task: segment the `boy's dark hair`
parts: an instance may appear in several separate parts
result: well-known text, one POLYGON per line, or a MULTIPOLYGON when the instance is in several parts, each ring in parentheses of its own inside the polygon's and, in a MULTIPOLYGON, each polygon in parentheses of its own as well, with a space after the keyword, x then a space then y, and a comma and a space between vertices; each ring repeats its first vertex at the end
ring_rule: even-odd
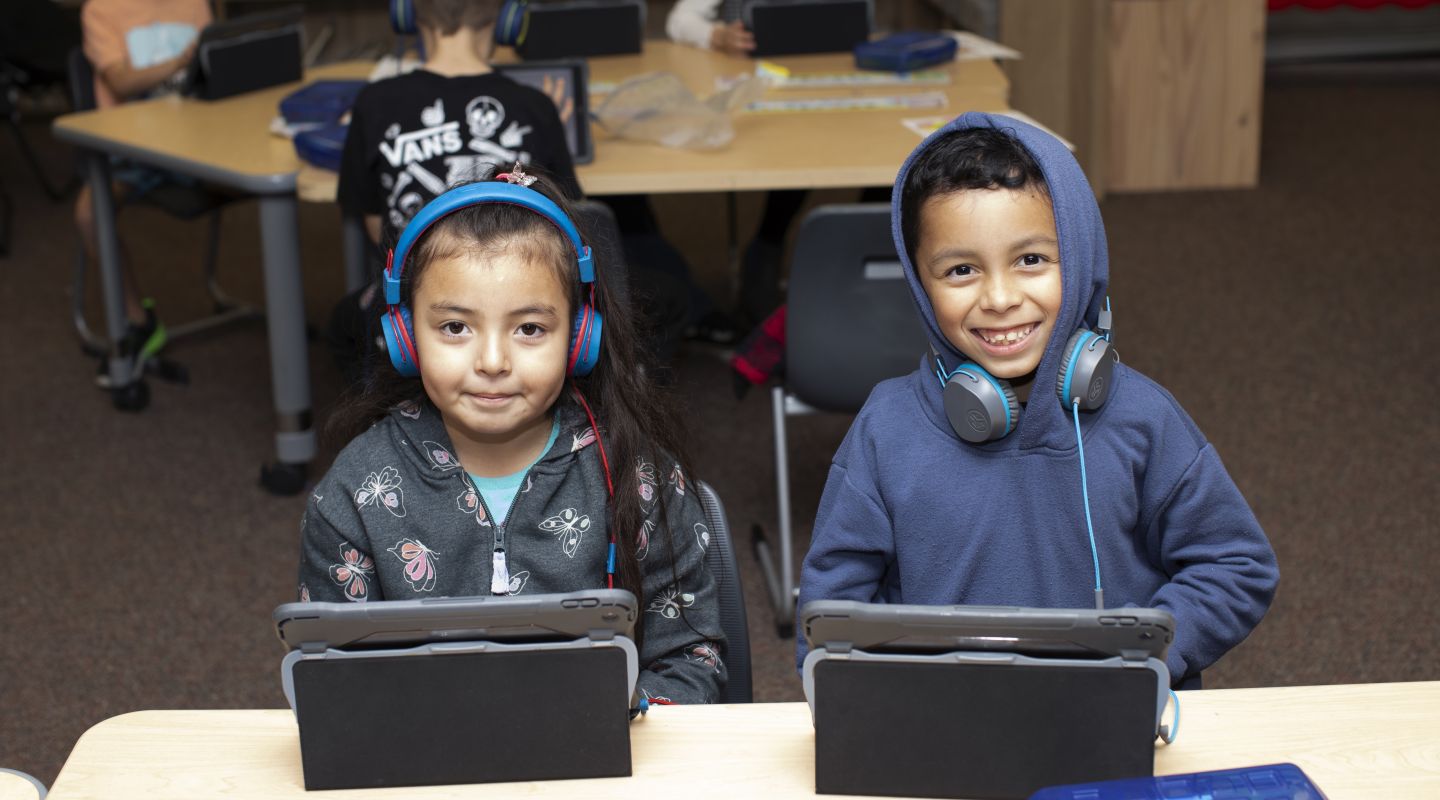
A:
POLYGON ((437 31, 441 35, 453 35, 463 27, 473 30, 480 30, 496 22, 500 0, 412 0, 414 8, 417 26, 437 31))
POLYGON ((921 207, 929 198, 966 190, 985 189, 1034 189, 1048 196, 1048 187, 1037 162, 1016 138, 1003 130, 987 127, 977 127, 953 131, 941 136, 918 157, 907 174, 901 192, 901 228, 907 253, 913 262, 919 231, 921 207))
MULTIPOLYGON (((599 426, 614 486, 607 517, 617 544, 616 585, 646 602, 636 544, 647 513, 641 504, 638 462, 646 461, 660 471, 679 466, 693 486, 680 419, 668 390, 649 377, 658 373, 641 341, 634 316, 619 285, 621 278, 595 259, 595 308, 605 319, 599 361, 588 377, 568 377, 557 404, 574 402, 571 388, 578 388, 589 403, 599 426)), ((566 332, 583 295, 573 246, 554 224, 536 212, 505 203, 487 203, 456 211, 433 224, 412 246, 401 276, 401 301, 408 305, 430 262, 461 253, 523 253, 528 260, 556 270, 568 289, 571 317, 566 319, 566 332)), ((383 350, 372 353, 367 379, 345 391, 325 427, 326 440, 341 447, 389 414, 394 407, 408 401, 427 402, 420 379, 399 376, 383 350)), ((584 243, 595 239, 562 189, 539 169, 525 168, 538 179, 530 186, 557 204, 578 229, 584 243)), ((675 575, 673 534, 669 527, 663 492, 655 493, 662 528, 655 532, 667 546, 673 583, 679 583, 675 575)), ((643 642, 642 626, 636 629, 637 646, 643 642)), ((700 634, 715 637, 719 631, 700 634)))

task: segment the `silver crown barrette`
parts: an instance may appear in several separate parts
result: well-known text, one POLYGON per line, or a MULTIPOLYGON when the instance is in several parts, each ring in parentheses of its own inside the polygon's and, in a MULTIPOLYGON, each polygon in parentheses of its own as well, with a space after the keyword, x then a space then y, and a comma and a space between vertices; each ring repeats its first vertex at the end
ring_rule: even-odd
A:
POLYGON ((537 180, 536 176, 525 174, 520 163, 517 161, 511 171, 497 175, 497 179, 506 181, 506 182, 528 188, 537 180))

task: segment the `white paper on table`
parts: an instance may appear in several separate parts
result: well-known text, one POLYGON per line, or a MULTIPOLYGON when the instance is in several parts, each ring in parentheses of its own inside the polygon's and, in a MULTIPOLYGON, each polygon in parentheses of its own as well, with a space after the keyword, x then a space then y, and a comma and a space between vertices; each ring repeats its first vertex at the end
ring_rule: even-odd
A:
POLYGON ((944 32, 953 37, 958 45, 957 60, 1001 59, 1022 59, 1022 54, 1017 50, 987 39, 967 31, 948 30, 944 32))

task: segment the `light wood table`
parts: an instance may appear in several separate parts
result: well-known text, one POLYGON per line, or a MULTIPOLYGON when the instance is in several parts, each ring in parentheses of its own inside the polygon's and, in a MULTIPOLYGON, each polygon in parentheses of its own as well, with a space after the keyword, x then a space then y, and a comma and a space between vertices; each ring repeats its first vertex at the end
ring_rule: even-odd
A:
POLYGON ((43 786, 30 776, 5 769, 0 769, 0 800, 39 800, 42 796, 43 786))
MULTIPOLYGON (((1183 693, 1181 727, 1176 744, 1156 748, 1156 774, 1170 774, 1285 762, 1297 763, 1332 800, 1440 798, 1440 682, 1201 691, 1183 693)), ((703 707, 660 707, 631 725, 634 775, 626 778, 325 792, 324 797, 489 798, 503 797, 634 798, 687 796, 798 798, 813 797, 813 725, 803 702, 703 707)), ((146 711, 119 716, 98 724, 82 736, 53 786, 51 800, 222 797, 226 799, 308 797, 303 789, 296 724, 289 710, 229 710, 225 711, 146 711)))
MULTIPOLYGON (((735 116, 735 139, 725 148, 713 151, 686 151, 609 137, 597 124, 593 129, 596 145, 596 160, 576 169, 586 195, 891 186, 903 160, 921 140, 901 123, 901 119, 937 116, 954 117, 967 110, 1007 111, 1009 83, 993 60, 964 60, 934 68, 949 74, 949 84, 816 89, 771 89, 764 100, 876 97, 937 91, 945 94, 948 104, 944 108, 744 113, 735 116)), ((615 84, 651 72, 673 72, 701 99, 715 92, 717 79, 754 72, 755 60, 730 56, 663 41, 649 41, 642 54, 589 59, 590 84, 615 84)), ((845 53, 774 58, 794 73, 834 73, 855 71, 853 57, 845 53)), ((299 189, 302 199, 326 202, 335 196, 335 175, 324 170, 308 169, 301 172, 299 189)), ((341 66, 353 77, 364 77, 370 69, 366 63, 341 66)), ((598 96, 591 99, 592 111, 605 98, 598 96)), ((511 60, 503 52, 496 61, 511 60)))
MULTIPOLYGON (((89 150, 108 336, 115 342, 124 334, 125 320, 107 155, 121 156, 259 196, 272 391, 276 417, 275 454, 266 482, 273 491, 287 483, 298 492, 308 463, 316 453, 306 348, 296 199, 330 202, 335 196, 335 173, 304 167, 289 141, 268 133, 280 100, 303 84, 293 83, 213 102, 170 97, 62 116, 53 125, 57 137, 89 150)), ((1005 111, 1009 83, 992 61, 956 61, 943 68, 952 76, 948 85, 772 91, 771 99, 870 96, 943 90, 948 106, 931 109, 742 114, 736 122, 736 141, 721 151, 696 153, 613 139, 596 130, 596 160, 577 171, 582 186, 588 195, 878 186, 890 185, 900 164, 920 139, 900 123, 905 117, 952 116, 966 110, 1005 111)), ((653 40, 640 55, 590 59, 591 82, 618 82, 647 72, 674 71, 701 97, 715 91, 715 78, 752 71, 755 62, 653 40)), ((364 285, 365 234, 358 220, 346 220, 343 240, 347 291, 364 285)), ((776 59, 794 72, 853 71, 853 60, 845 54, 776 59)), ((310 71, 305 80, 366 77, 373 66, 366 62, 346 62, 310 71)), ((109 370, 118 405, 132 375, 131 361, 112 353, 109 370)), ((514 58, 503 51, 496 60, 514 58)))
MULTIPOLYGON (((111 342, 118 342, 124 334, 126 319, 120 280, 120 254, 115 228, 109 157, 116 155, 258 196, 273 404, 276 413, 275 460, 262 474, 269 489, 296 493, 303 488, 306 466, 317 452, 312 417, 295 187, 299 161, 290 142, 268 132, 281 98, 301 85, 293 83, 213 102, 169 97, 125 104, 107 109, 63 115, 53 123, 55 136, 85 149, 94 204, 107 333, 111 342)), ((108 368, 118 406, 134 384, 131 359, 112 351, 108 368)), ((335 77, 348 72, 344 66, 314 70, 308 79, 335 77)), ((363 251, 352 235, 346 239, 347 259, 361 260, 363 251)))

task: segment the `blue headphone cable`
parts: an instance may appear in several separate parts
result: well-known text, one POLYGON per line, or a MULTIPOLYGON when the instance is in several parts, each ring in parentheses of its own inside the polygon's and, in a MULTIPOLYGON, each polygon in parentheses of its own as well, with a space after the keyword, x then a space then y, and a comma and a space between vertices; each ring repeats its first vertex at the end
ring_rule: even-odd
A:
POLYGON ((1085 515, 1095 577, 1095 587, 1096 609, 1104 609, 1103 591, 1094 534, 1088 494, 1088 480, 1084 457, 1083 438, 1081 431, 1079 417, 1079 402, 1077 398, 1072 405, 1072 409, 1075 425, 1082 480, 1082 494, 1084 499, 1085 515))

